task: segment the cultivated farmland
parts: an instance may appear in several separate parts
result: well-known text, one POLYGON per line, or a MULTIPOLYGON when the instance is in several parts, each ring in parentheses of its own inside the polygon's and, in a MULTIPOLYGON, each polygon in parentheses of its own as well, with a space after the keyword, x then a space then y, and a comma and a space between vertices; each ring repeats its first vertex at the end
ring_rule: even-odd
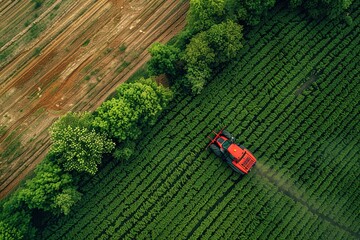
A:
POLYGON ((309 20, 304 13, 276 7, 262 24, 246 33, 246 42, 236 61, 230 64, 197 96, 179 97, 154 128, 147 130, 138 144, 136 157, 126 164, 111 162, 105 164, 99 174, 83 181, 80 190, 85 193, 81 201, 68 216, 50 219, 39 235, 44 239, 268 239, 360 239, 360 233, 360 165, 359 157, 360 143, 360 86, 358 65, 360 61, 359 34, 360 11, 358 3, 351 12, 354 22, 351 26, 339 20, 309 20), (257 157, 258 163, 249 175, 242 177, 232 171, 226 164, 204 149, 208 142, 206 136, 213 129, 225 126, 257 157))
POLYGON ((49 137, 47 129, 57 118, 69 111, 92 111, 98 106, 114 91, 118 84, 126 80, 150 58, 146 49, 155 41, 166 42, 182 29, 185 24, 185 18, 189 3, 184 1, 142 0, 135 1, 121 0, 112 1, 108 0, 97 1, 89 0, 73 1, 65 0, 37 1, 45 3, 35 9, 33 1, 3 1, 0 5, 0 149, 0 199, 12 189, 43 159, 50 145, 49 137))

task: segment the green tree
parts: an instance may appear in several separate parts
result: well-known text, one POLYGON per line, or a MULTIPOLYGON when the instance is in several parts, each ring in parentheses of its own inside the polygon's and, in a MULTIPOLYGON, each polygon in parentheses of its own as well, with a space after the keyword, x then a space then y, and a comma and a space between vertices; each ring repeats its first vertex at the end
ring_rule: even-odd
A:
POLYGON ((226 0, 190 0, 190 6, 187 18, 188 27, 193 34, 199 33, 200 32, 206 30, 212 26, 221 22, 225 19, 225 13, 226 0))
POLYGON ((65 215, 69 214, 70 211, 72 206, 81 199, 81 194, 74 188, 67 188, 62 191, 62 192, 58 194, 54 197, 54 201, 51 205, 52 208, 56 209, 60 209, 60 213, 61 212, 65 215))
POLYGON ((70 171, 74 170, 80 172, 87 172, 94 175, 98 169, 98 164, 100 164, 102 159, 102 154, 111 152, 115 145, 112 141, 107 138, 104 134, 98 133, 93 129, 90 128, 90 122, 86 119, 89 118, 87 112, 85 115, 69 113, 53 124, 50 129, 51 138, 53 142, 50 151, 50 153, 55 155, 57 160, 66 171, 70 171), (72 118, 73 122, 67 124, 72 118))
POLYGON ((56 125, 57 128, 61 129, 70 126, 73 128, 78 127, 83 128, 87 128, 90 130, 93 128, 91 124, 92 124, 92 116, 89 112, 75 113, 70 112, 60 118, 54 125, 56 125))
POLYGON ((35 170, 35 176, 24 183, 26 184, 14 194, 12 202, 18 202, 18 206, 22 203, 26 205, 30 209, 39 209, 50 212, 56 215, 61 214, 68 214, 71 206, 75 204, 81 197, 81 195, 73 184, 73 178, 69 173, 65 173, 59 166, 48 158, 46 158, 43 162, 39 164, 35 170), (67 199, 64 201, 65 195, 67 199))
POLYGON ((276 4, 276 0, 208 0, 190 0, 190 7, 187 20, 189 30, 194 34, 204 31, 208 29, 212 26, 220 23, 227 20, 232 20, 237 22, 241 21, 245 22, 250 25, 255 25, 259 23, 263 15, 271 8, 276 4))
POLYGON ((242 44, 243 36, 242 32, 244 27, 232 21, 229 20, 213 26, 206 32, 206 38, 209 43, 209 45, 214 51, 216 56, 215 61, 216 65, 227 62, 233 59, 238 54, 240 50, 243 46, 242 44))
MULTIPOLYGON (((11 235, 15 240, 19 236, 21 237, 17 239, 23 239, 26 235, 27 239, 32 239, 35 235, 36 229, 32 226, 31 219, 31 210, 27 207, 26 203, 22 202, 17 196, 16 192, 9 195, 6 199, 2 200, 0 208, 0 221, 2 225, 0 228, 0 236, 7 235, 11 235)), ((0 238, 1 239, 5 238, 0 238)))
POLYGON ((211 66, 215 61, 216 56, 214 50, 210 47, 206 37, 206 32, 201 32, 192 38, 190 42, 187 46, 184 53, 183 58, 184 62, 186 62, 186 72, 185 78, 187 79, 189 88, 191 89, 192 93, 199 94, 202 90, 206 82, 210 79, 212 75, 212 71, 211 66))
POLYGON ((169 76, 175 76, 177 72, 177 63, 179 59, 179 55, 180 51, 179 49, 175 47, 170 45, 166 45, 159 43, 155 43, 149 48, 149 52, 151 56, 151 58, 148 62, 148 70, 150 74, 150 75, 155 76, 162 74, 166 74, 169 76))
POLYGON ((113 98, 104 102, 103 102, 101 106, 96 110, 93 125, 101 131, 107 133, 111 138, 115 139, 119 142, 123 141, 129 137, 133 139, 137 138, 141 132, 140 128, 135 124, 138 120, 138 114, 132 109, 130 105, 125 99, 121 98, 113 98))
POLYGON ((172 92, 161 86, 159 86, 151 79, 140 79, 138 82, 126 84, 122 84, 117 90, 117 94, 115 98, 104 102, 96 111, 93 125, 102 131, 107 133, 112 137, 116 139, 119 143, 127 139, 135 139, 141 134, 141 127, 154 124, 162 110, 172 98, 172 92))
POLYGON ((216 55, 214 49, 211 48, 207 37, 207 32, 201 32, 192 38, 190 42, 187 46, 183 57, 186 62, 188 68, 190 66, 198 65, 202 66, 202 67, 210 65, 216 61, 216 55))
POLYGON ((185 76, 193 93, 199 94, 206 83, 212 76, 215 68, 222 64, 227 62, 234 58, 242 47, 242 43, 241 42, 243 38, 242 31, 243 27, 229 20, 222 23, 214 25, 206 31, 199 33, 193 37, 187 46, 183 55, 183 61, 187 63, 185 68, 187 72, 185 76))
POLYGON ((137 82, 129 84, 124 84, 120 86, 117 90, 117 97, 124 99, 130 104, 131 109, 138 114, 139 120, 140 125, 153 125, 162 111, 169 103, 173 96, 172 91, 162 86, 157 84, 153 79, 149 78, 148 79, 140 78, 137 82))
POLYGON ((206 83, 211 78, 212 74, 212 69, 207 65, 203 65, 202 67, 200 66, 202 65, 198 64, 193 66, 189 66, 187 70, 187 74, 185 76, 188 82, 188 86, 191 90, 192 93, 196 94, 200 94, 206 83))
POLYGON ((237 21, 243 21, 250 25, 257 25, 260 21, 262 16, 266 14, 268 10, 274 6, 277 0, 230 0, 227 3, 227 12, 229 12, 230 19, 233 19, 233 14, 237 21))

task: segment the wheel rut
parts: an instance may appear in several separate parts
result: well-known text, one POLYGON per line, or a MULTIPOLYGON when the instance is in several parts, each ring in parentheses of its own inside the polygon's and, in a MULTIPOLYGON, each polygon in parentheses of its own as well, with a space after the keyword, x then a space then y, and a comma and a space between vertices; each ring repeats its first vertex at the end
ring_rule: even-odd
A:
POLYGON ((270 169, 266 169, 266 167, 260 163, 258 162, 253 171, 254 171, 256 175, 260 175, 261 177, 266 179, 270 183, 278 188, 278 191, 282 193, 296 202, 297 202, 304 206, 312 213, 317 216, 324 221, 328 222, 332 225, 337 227, 342 230, 359 239, 360 239, 360 233, 355 232, 331 218, 321 213, 316 209, 308 204, 308 203, 299 196, 297 196, 301 194, 296 194, 297 190, 295 186, 281 183, 281 179, 277 179, 272 175, 269 174, 270 169))

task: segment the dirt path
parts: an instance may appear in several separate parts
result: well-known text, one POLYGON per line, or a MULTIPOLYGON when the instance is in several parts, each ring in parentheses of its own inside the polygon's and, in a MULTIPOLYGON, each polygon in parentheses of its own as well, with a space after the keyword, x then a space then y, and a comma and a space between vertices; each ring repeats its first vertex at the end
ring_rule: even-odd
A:
POLYGON ((266 168, 266 167, 259 162, 258 162, 255 168, 256 174, 259 175, 277 187, 279 191, 286 195, 290 198, 306 207, 309 211, 316 215, 321 219, 328 222, 333 225, 341 229, 355 237, 359 239, 360 239, 360 234, 355 232, 338 222, 319 212, 318 210, 311 206, 305 201, 301 198, 301 195, 294 185, 285 184, 285 180, 277 178, 272 174, 268 174, 271 170, 266 168))
MULTIPOLYGON (((146 49, 155 41, 166 42, 184 27, 188 3, 180 0, 173 1, 155 0, 147 1, 143 0, 103 1, 81 0, 62 3, 66 5, 39 36, 29 43, 23 40, 29 30, 30 25, 17 34, 1 48, 0 54, 12 46, 17 46, 16 50, 11 57, 0 69, 0 126, 2 130, 0 134, 0 150, 2 154, 0 160, 0 198, 2 198, 18 184, 43 158, 46 154, 50 145, 47 129, 58 117, 69 111, 92 111, 97 107, 114 91, 116 87, 130 76, 150 58, 146 49), (33 54, 36 49, 38 54, 33 54)), ((60 1, 56 1, 31 24, 41 23, 45 24, 57 7, 60 1)), ((16 7, 23 8, 24 4, 11 5, 0 10, 0 18, 8 18, 10 6, 16 12, 16 7)))

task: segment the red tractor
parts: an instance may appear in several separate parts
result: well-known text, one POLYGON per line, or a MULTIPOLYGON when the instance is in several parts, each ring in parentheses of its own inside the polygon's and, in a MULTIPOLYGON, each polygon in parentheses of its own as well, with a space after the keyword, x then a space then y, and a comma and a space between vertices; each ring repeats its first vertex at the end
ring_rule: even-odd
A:
POLYGON ((245 148, 241 145, 235 143, 235 138, 226 130, 222 129, 219 133, 212 132, 217 135, 213 138, 209 137, 211 141, 208 146, 216 155, 220 157, 229 164, 232 169, 242 174, 247 174, 256 163, 256 159, 250 151, 245 148))

